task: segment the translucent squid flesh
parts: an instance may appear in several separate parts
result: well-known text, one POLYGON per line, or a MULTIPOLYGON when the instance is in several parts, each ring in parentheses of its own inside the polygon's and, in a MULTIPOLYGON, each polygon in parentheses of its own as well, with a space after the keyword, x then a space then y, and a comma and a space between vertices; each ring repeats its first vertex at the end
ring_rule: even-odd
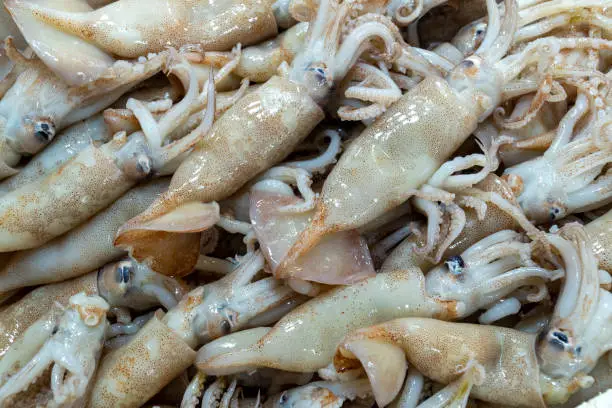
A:
POLYGON ((207 374, 226 375, 256 367, 269 367, 289 371, 312 372, 325 367, 333 356, 334 348, 343 336, 353 330, 375 322, 381 322, 394 318, 410 316, 431 317, 446 320, 460 319, 473 313, 478 309, 487 307, 525 285, 529 286, 552 279, 555 273, 536 266, 531 261, 519 258, 520 252, 529 252, 529 245, 516 240, 520 236, 512 231, 502 231, 477 243, 461 255, 466 258, 465 266, 471 263, 470 253, 475 256, 473 266, 461 268, 459 278, 453 266, 453 260, 461 257, 450 258, 450 264, 430 273, 425 277, 419 268, 414 266, 413 259, 414 244, 409 241, 397 248, 387 259, 376 277, 366 279, 350 286, 335 288, 305 303, 286 315, 265 335, 250 346, 212 356, 208 349, 217 347, 214 341, 206 345, 199 351, 197 367, 207 374), (499 251, 506 246, 517 248, 509 251, 499 251))
MULTIPOLYGON (((580 381, 586 384, 592 384, 593 379, 587 375, 605 353, 612 349, 612 294, 599 286, 605 282, 609 284, 610 276, 607 272, 599 270, 597 259, 594 255, 593 247, 584 228, 578 224, 567 224, 554 234, 549 234, 548 239, 559 253, 564 265, 565 279, 547 328, 538 340, 537 349, 542 373, 553 381, 580 381)), ((568 396, 567 390, 562 389, 557 392, 553 388, 548 399, 552 402, 564 402, 568 396)))
POLYGON ((26 39, 40 58, 60 76, 70 83, 82 83, 96 78, 115 62, 113 56, 135 58, 162 51, 168 46, 178 48, 187 45, 201 45, 206 51, 227 51, 239 42, 245 45, 253 44, 277 34, 277 26, 270 0, 235 0, 219 2, 174 0, 156 0, 145 8, 136 0, 121 0, 95 10, 73 10, 62 4, 48 4, 26 0, 12 0, 6 2, 6 6, 21 29, 26 35, 26 39), (75 77, 74 72, 66 63, 72 58, 61 51, 70 45, 78 46, 77 53, 88 64, 81 64, 80 77, 75 77), (29 28, 45 26, 52 36, 46 36, 37 29, 29 28))
POLYGON ((5 353, 8 348, 32 324, 46 313, 56 302, 65 306, 70 297, 81 292, 102 297, 113 307, 129 308, 134 310, 141 311, 160 305, 169 308, 174 307, 183 294, 183 289, 179 283, 173 279, 153 272, 145 266, 136 263, 130 259, 109 264, 103 268, 80 277, 53 284, 38 287, 19 300, 3 308, 0 320, 0 356, 5 353))
MULTIPOLYGON (((25 405, 45 403, 54 406, 62 406, 83 405, 90 382, 94 376, 101 351, 107 323, 106 316, 109 306, 104 300, 97 296, 88 296, 82 293, 70 297, 68 306, 50 332, 45 335, 49 337, 40 348, 19 371, 5 379, 0 387, 0 404, 7 405, 14 399, 25 405), (50 375, 50 384, 42 386, 43 393, 36 387, 30 387, 30 384, 45 380, 46 375, 50 375), (45 388, 50 389, 50 393, 44 393, 45 388), (50 369, 50 374, 45 373, 50 369)), ((18 354, 21 350, 9 350, 18 354)))
MULTIPOLYGON (((275 276, 279 278, 301 279, 333 285, 338 284, 350 284, 375 274, 366 244, 356 231, 346 231, 330 236, 319 245, 283 276, 275 276)), ((308 224, 312 216, 312 211, 308 211, 296 213, 283 211, 283 208, 301 205, 304 201, 292 194, 286 195, 275 192, 256 191, 255 186, 250 194, 251 206, 251 221, 258 241, 274 273, 279 263, 299 234, 308 224)))

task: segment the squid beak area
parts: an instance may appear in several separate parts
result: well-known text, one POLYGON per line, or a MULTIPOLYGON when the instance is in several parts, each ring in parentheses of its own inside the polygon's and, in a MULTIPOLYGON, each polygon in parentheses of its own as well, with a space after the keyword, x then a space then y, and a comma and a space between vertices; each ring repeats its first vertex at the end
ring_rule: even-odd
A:
POLYGON ((201 233, 177 233, 164 231, 144 230, 133 229, 125 232, 115 238, 114 245, 126 249, 134 259, 141 263, 147 264, 152 270, 164 275, 181 277, 191 272, 195 266, 199 257, 200 241, 201 233))
POLYGON ((406 358, 403 350, 395 344, 375 339, 359 339, 346 341, 339 347, 334 357, 334 365, 339 373, 363 367, 369 379, 378 406, 383 407, 392 402, 401 390, 407 368, 406 358))
POLYGON ((70 307, 77 311, 84 324, 90 327, 94 327, 105 321, 107 311, 109 310, 109 305, 105 300, 98 296, 88 296, 82 292, 73 296, 69 299, 70 307))

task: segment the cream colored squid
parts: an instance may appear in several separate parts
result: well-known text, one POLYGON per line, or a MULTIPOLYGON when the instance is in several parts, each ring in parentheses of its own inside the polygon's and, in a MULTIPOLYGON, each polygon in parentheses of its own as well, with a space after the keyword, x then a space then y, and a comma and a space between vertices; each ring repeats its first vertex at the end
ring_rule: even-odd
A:
POLYGON ((194 348, 203 343, 245 327, 249 320, 297 296, 292 290, 272 278, 266 278, 252 282, 254 277, 264 265, 264 257, 258 252, 248 254, 242 259, 240 265, 233 272, 216 282, 196 288, 183 297, 177 306, 171 308, 165 316, 156 316, 150 319, 128 344, 116 350, 102 361, 102 369, 99 373, 91 399, 92 406, 107 406, 117 399, 133 405, 141 405, 167 384, 178 374, 192 364, 195 358, 194 348), (150 342, 160 343, 160 349, 153 354, 140 349, 150 342), (142 352, 150 353, 140 361, 139 365, 125 366, 125 361, 138 358, 142 352), (175 357, 173 361, 167 361, 167 353, 175 357), (153 369, 160 366, 165 368, 160 370, 153 369), (122 383, 121 387, 117 387, 116 383, 122 383), (139 384, 147 387, 138 388, 139 384), (124 387, 128 391, 120 391, 124 387))
MULTIPOLYGON (((33 290, 17 301, 4 307, 0 316, 0 356, 4 354, 10 345, 21 337, 26 329, 50 310, 56 302, 65 306, 71 296, 81 292, 102 297, 119 316, 120 324, 125 325, 131 322, 129 309, 140 312, 160 305, 167 309, 173 308, 185 293, 183 286, 177 280, 155 273, 145 266, 137 263, 130 259, 125 259, 107 265, 100 269, 83 276, 57 283, 41 286, 33 290)), ((0 360, 0 367, 5 366, 6 361, 0 360)))
MULTIPOLYGON (((23 186, 0 197, 0 217, 3 221, 0 227, 0 253, 36 247, 74 228, 113 202, 141 180, 152 174, 161 175, 171 173, 184 153, 192 148, 211 128, 214 110, 214 86, 211 80, 204 91, 209 101, 207 109, 203 114, 201 124, 186 136, 169 144, 164 144, 167 134, 187 119, 191 105, 198 102, 199 88, 193 70, 180 54, 174 53, 169 62, 169 69, 179 77, 188 91, 182 101, 168 110, 157 126, 152 125, 141 132, 135 132, 128 137, 124 132, 115 134, 114 139, 100 147, 92 145, 41 179, 23 186), (68 187, 71 194, 63 194, 68 187)), ((129 101, 138 108, 143 104, 135 100, 129 101)))
POLYGON ((219 2, 175 0, 157 0, 144 8, 138 1, 130 0, 116 1, 98 9, 75 7, 69 2, 10 0, 4 3, 37 55, 57 74, 69 83, 78 84, 96 79, 108 68, 116 62, 115 57, 138 58, 162 51, 167 47, 179 48, 187 45, 198 44, 208 51, 227 51, 238 43, 249 45, 273 36, 278 32, 271 0, 235 0, 219 2), (77 71, 68 63, 76 59, 80 62, 77 71), (75 52, 71 55, 65 52, 67 47, 75 52))
POLYGON ((442 266, 425 276, 413 263, 414 243, 408 240, 394 250, 376 276, 346 287, 335 288, 307 302, 285 316, 265 335, 247 347, 210 356, 209 348, 216 349, 215 341, 200 349, 197 365, 206 374, 224 375, 248 370, 254 367, 270 367, 289 371, 312 372, 326 367, 332 359, 334 348, 343 336, 353 330, 366 325, 404 316, 434 317, 445 320, 460 319, 484 308, 492 308, 499 318, 516 312, 496 303, 527 285, 536 287, 536 292, 515 296, 522 302, 534 302, 546 295, 545 282, 557 276, 555 272, 534 265, 529 256, 529 244, 520 242, 520 234, 512 231, 502 231, 477 243, 461 256, 450 258, 446 266, 442 266))
POLYGON ((548 234, 548 238, 561 257, 565 275, 565 282, 547 329, 541 335, 521 333, 515 330, 498 327, 448 323, 427 319, 400 319, 357 331, 343 340, 334 358, 334 366, 341 372, 363 366, 369 378, 379 405, 384 406, 392 400, 400 389, 406 367, 401 355, 406 354, 409 363, 424 375, 436 381, 447 383, 458 375, 457 368, 473 360, 483 365, 485 370, 484 382, 472 388, 472 396, 486 401, 517 406, 542 407, 565 402, 578 389, 591 387, 594 379, 588 375, 599 359, 612 347, 610 329, 610 292, 599 287, 600 276, 609 281, 609 274, 598 270, 597 263, 583 228, 576 224, 567 224, 556 234, 548 234), (509 396, 515 389, 521 391, 519 396, 509 396))
MULTIPOLYGON (((459 64, 444 80, 430 77, 404 95, 356 139, 343 154, 325 182, 312 223, 302 234, 279 267, 279 275, 301 256, 310 250, 326 235, 332 232, 360 227, 400 204, 416 192, 471 133, 476 129, 478 121, 485 119, 499 103, 501 88, 529 64, 528 54, 519 54, 501 59, 509 47, 516 24, 516 4, 510 1, 505 4, 507 10, 498 31, 489 31, 476 53, 459 64), (359 197, 348 193, 348 189, 360 190, 359 197)), ((556 45, 573 48, 581 45, 571 42, 565 43, 550 39, 556 45)), ((490 3, 489 12, 493 15, 499 12, 496 5, 490 3)), ((439 195, 429 194, 429 198, 439 199, 439 195)), ((538 50, 538 44, 532 48, 538 50)))
POLYGON ((86 118, 104 109, 135 85, 156 74, 162 69, 167 53, 154 54, 140 62, 130 63, 126 62, 113 65, 99 79, 80 86, 70 86, 52 72, 36 57, 28 59, 17 50, 9 37, 5 43, 4 50, 15 65, 13 70, 18 70, 15 80, 0 97, 0 180, 18 172, 15 168, 22 156, 36 154, 50 142, 62 128, 86 118))
POLYGON ((0 388, 0 404, 8 406, 14 398, 21 404, 45 404, 56 407, 70 407, 84 404, 88 387, 94 375, 101 352, 105 330, 107 326, 106 313, 109 307, 103 299, 97 296, 87 296, 82 292, 70 298, 66 309, 46 333, 36 333, 44 338, 38 348, 9 350, 3 359, 12 359, 23 364, 17 366, 18 372, 2 372, 2 384, 0 388), (41 388, 30 385, 41 382, 41 388))
POLYGON ((351 4, 330 0, 322 1, 314 21, 310 23, 305 46, 296 56, 283 76, 274 77, 239 100, 217 120, 205 142, 199 144, 177 169, 168 191, 145 212, 127 223, 118 231, 116 244, 134 251, 142 237, 170 229, 178 233, 181 226, 176 223, 169 225, 169 221, 180 219, 184 221, 184 232, 202 231, 212 226, 215 210, 209 203, 229 197, 254 176, 284 159, 310 132, 325 116, 319 106, 326 103, 331 88, 342 79, 358 57, 367 51, 375 53, 374 40, 382 41, 385 48, 377 53, 390 58, 394 53, 396 40, 388 26, 380 22, 356 19, 351 31, 343 37, 343 28, 354 20, 350 19, 351 4))

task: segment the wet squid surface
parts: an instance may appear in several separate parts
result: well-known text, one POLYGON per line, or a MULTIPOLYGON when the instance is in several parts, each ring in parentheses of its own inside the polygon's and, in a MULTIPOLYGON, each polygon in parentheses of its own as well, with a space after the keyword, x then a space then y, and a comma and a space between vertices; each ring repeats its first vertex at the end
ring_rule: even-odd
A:
POLYGON ((343 407, 441 408, 591 408, 612 406, 612 2, 608 0, 194 0, 68 0, 3 0, 0 16, 0 407, 338 408, 343 407))

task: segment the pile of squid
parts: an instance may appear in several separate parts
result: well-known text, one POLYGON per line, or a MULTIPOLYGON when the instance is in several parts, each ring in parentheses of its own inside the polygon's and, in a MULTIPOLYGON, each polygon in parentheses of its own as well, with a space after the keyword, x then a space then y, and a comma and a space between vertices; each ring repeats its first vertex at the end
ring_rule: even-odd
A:
POLYGON ((109 0, 0 0, 0 327, 0 407, 229 407, 560 408, 612 407, 612 0, 109 0))

